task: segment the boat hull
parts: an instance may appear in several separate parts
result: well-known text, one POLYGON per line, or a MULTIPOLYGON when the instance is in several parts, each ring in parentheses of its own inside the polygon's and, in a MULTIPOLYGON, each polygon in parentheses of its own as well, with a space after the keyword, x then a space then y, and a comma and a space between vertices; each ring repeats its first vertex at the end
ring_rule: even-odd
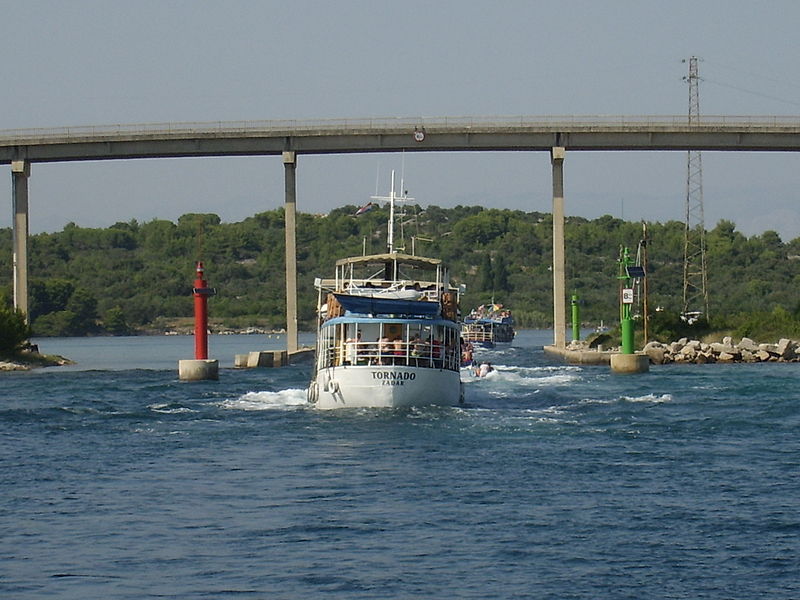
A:
POLYGON ((321 369, 309 389, 309 400, 319 409, 358 408, 394 408, 435 405, 454 406, 463 402, 462 386, 459 373, 451 370, 408 366, 340 366, 321 369))

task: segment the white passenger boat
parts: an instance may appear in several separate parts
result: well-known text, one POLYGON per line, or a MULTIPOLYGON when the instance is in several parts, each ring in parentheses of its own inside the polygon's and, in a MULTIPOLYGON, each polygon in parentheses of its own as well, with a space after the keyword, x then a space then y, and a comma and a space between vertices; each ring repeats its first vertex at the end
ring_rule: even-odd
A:
POLYGON ((487 348, 494 348, 496 343, 511 343, 515 336, 514 323, 511 311, 504 308, 502 304, 493 303, 479 306, 464 318, 462 329, 462 338, 467 342, 487 348))
MULTIPOLYGON (((456 405, 464 401, 460 377, 461 331, 458 322, 458 290, 450 285, 447 271, 441 260, 405 254, 394 250, 390 216, 389 252, 337 260, 334 279, 317 279, 319 316, 314 376, 308 388, 309 402, 321 409, 357 407, 402 407, 432 405, 456 405)), ((394 190, 390 195, 390 215, 393 215, 394 190)))

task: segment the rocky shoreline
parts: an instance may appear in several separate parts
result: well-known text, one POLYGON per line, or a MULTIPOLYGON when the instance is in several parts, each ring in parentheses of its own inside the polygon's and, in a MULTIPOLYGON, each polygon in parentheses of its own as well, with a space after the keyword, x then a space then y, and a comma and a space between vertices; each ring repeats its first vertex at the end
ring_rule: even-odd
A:
POLYGON ((7 371, 28 371, 35 368, 45 367, 62 366, 76 363, 62 356, 52 355, 45 355, 33 352, 24 352, 20 354, 12 357, 4 357, 0 358, 0 372, 7 371))
POLYGON ((784 338, 775 344, 760 344, 747 337, 744 337, 736 344, 730 336, 725 336, 721 342, 708 343, 684 338, 672 343, 649 342, 641 351, 649 357, 651 364, 688 363, 697 364, 720 363, 796 362, 800 362, 800 342, 784 338))

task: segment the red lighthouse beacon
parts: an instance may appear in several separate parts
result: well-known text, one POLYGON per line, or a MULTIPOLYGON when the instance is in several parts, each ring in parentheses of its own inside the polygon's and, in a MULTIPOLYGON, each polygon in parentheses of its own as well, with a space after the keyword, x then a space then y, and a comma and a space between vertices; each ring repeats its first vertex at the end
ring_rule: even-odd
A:
POLYGON ((179 379, 184 380, 195 380, 218 379, 218 361, 208 359, 208 314, 207 305, 209 296, 215 293, 214 289, 209 288, 204 273, 204 267, 202 262, 196 262, 196 276, 193 287, 194 305, 194 318, 195 356, 194 360, 179 360, 179 379))

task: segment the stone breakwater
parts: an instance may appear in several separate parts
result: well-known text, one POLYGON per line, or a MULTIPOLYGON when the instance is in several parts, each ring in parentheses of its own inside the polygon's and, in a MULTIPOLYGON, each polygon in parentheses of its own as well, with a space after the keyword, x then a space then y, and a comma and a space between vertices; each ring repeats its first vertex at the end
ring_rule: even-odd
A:
POLYGON ((643 353, 649 357, 651 364, 686 363, 702 364, 711 363, 724 363, 745 362, 749 363, 764 362, 800 362, 800 342, 784 338, 775 344, 760 344, 745 336, 738 343, 734 343, 732 337, 724 337, 722 342, 708 343, 683 338, 675 342, 670 343, 650 342, 643 348, 643 353))

